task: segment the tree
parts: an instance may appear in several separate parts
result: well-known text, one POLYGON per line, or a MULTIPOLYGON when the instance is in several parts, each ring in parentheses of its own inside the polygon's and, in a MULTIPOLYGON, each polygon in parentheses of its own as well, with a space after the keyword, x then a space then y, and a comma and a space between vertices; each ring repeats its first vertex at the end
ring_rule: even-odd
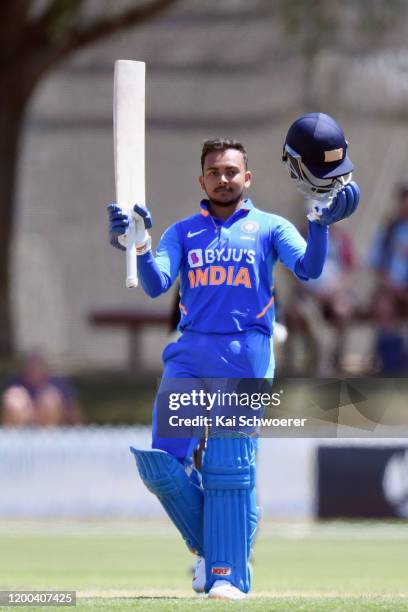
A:
MULTIPOLYGON (((270 17, 276 19, 281 23, 290 43, 291 50, 303 59, 303 106, 308 109, 318 106, 319 97, 317 91, 316 82, 318 78, 318 61, 326 50, 336 50, 339 54, 351 56, 383 48, 392 40, 396 30, 405 20, 407 8, 405 0, 390 0, 383 2, 376 0, 318 0, 276 0, 272 3, 268 0, 264 0, 264 9, 269 11, 270 17)), ((405 30, 402 34, 404 40, 405 30)))
POLYGON ((380 49, 386 46, 394 36, 397 28, 403 22, 406 11, 406 0, 390 0, 383 2, 376 0, 344 0, 340 2, 333 0, 277 0, 273 4, 273 14, 280 20, 290 39, 295 52, 299 53, 303 59, 303 105, 307 108, 316 107, 319 97, 317 91, 318 62, 325 51, 332 50, 351 56, 356 53, 368 53, 374 49, 380 49))
POLYGON ((10 297, 10 249, 14 225, 16 199, 15 192, 20 138, 26 109, 35 89, 45 75, 75 52, 113 33, 141 24, 158 15, 175 4, 179 0, 147 0, 135 3, 119 12, 100 11, 91 18, 84 18, 84 12, 89 0, 47 0, 41 3, 36 0, 2 0, 0 7, 0 174, 0 357, 11 357, 13 348, 12 315, 10 297))

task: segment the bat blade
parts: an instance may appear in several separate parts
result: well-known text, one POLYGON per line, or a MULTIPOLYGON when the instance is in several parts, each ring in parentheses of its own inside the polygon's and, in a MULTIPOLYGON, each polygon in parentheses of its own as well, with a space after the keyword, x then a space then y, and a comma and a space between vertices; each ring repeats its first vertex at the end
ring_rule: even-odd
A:
POLYGON ((140 61, 118 60, 115 62, 114 81, 113 112, 114 138, 114 154, 116 197, 117 203, 129 216, 130 223, 127 233, 126 271, 126 287, 138 287, 135 233, 135 225, 132 213, 134 204, 145 205, 145 63, 140 61))

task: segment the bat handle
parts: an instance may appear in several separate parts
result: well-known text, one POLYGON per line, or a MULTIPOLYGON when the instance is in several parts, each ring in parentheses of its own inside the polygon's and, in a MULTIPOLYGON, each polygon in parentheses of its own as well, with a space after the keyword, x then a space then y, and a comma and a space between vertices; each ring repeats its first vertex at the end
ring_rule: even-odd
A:
POLYGON ((134 288, 138 286, 137 266, 136 243, 136 227, 134 219, 130 216, 129 220, 129 224, 127 232, 126 264, 126 288, 134 288))

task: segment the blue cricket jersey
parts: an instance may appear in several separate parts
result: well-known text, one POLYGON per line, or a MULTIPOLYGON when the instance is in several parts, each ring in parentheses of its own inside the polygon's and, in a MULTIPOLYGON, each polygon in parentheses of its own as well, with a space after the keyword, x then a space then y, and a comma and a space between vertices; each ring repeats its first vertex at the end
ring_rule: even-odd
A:
MULTIPOLYGON (((142 285, 148 295, 155 297, 169 288, 180 273, 180 301, 181 319, 178 329, 204 333, 230 334, 252 330, 257 330, 268 335, 272 335, 274 322, 273 267, 278 260, 301 278, 306 279, 311 275, 301 264, 306 252, 306 242, 292 223, 280 216, 262 211, 254 207, 250 199, 246 199, 241 207, 226 221, 213 217, 209 212, 207 199, 201 202, 201 212, 175 223, 165 231, 158 245, 155 258, 151 252, 138 257, 138 273, 142 285)), ((327 249, 327 228, 314 223, 315 244, 313 256, 320 273, 327 249)))

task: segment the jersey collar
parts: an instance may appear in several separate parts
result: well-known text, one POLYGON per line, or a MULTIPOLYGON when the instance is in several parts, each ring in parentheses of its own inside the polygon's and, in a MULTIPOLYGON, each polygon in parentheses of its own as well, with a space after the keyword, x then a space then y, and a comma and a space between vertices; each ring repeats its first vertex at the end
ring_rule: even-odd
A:
MULTIPOLYGON (((209 200, 207 199, 203 199, 200 203, 200 211, 203 216, 210 216, 209 205, 209 200)), ((246 198, 243 203, 243 204, 240 209, 235 212, 245 211, 249 211, 254 208, 254 206, 250 198, 246 198)))

